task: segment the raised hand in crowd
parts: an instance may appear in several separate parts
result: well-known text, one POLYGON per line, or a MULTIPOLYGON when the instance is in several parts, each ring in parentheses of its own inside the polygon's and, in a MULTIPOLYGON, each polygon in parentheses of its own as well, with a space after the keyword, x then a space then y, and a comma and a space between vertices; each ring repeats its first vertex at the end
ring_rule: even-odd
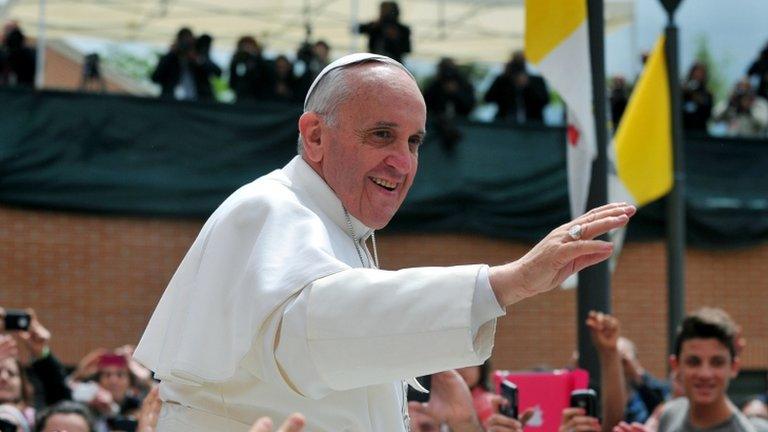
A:
POLYGON ((101 357, 110 351, 105 348, 97 348, 84 356, 79 362, 77 366, 70 376, 70 379, 77 381, 86 381, 95 375, 98 371, 98 364, 101 357))
POLYGON ((611 315, 595 311, 590 311, 586 320, 586 324, 590 332, 591 339, 595 347, 599 353, 611 353, 617 351, 618 341, 620 334, 620 325, 618 319, 611 315))
POLYGON ((608 314, 594 311, 590 311, 585 323, 590 331, 592 341, 599 355, 601 379, 603 384, 602 395, 602 416, 605 427, 604 431, 610 431, 614 426, 624 419, 624 413, 627 402, 627 393, 624 373, 621 360, 621 356, 618 349, 618 342, 620 334, 620 327, 618 319, 608 314))
POLYGON ((159 396, 159 387, 155 386, 149 392, 143 401, 141 407, 138 417, 138 424, 135 432, 155 432, 156 430, 159 416, 162 406, 162 402, 159 396))
POLYGON ((409 411, 419 418, 426 416, 433 419, 439 424, 444 423, 448 425, 453 432, 481 432, 482 428, 477 417, 474 407, 471 394, 466 383, 456 371, 452 370, 432 375, 429 403, 409 402, 409 411))
POLYGON ((498 395, 494 395, 492 402, 496 408, 497 412, 489 417, 485 423, 484 426, 486 432, 522 432, 524 427, 534 414, 534 411, 531 407, 520 414, 519 419, 515 419, 504 415, 498 412, 500 407, 509 403, 506 399, 498 395))
POLYGON ((3 334, 0 334, 0 361, 1 361, 7 358, 15 358, 18 354, 18 350, 16 342, 12 336, 3 334))
POLYGON ((599 432, 602 430, 602 426, 597 418, 585 415, 584 409, 580 408, 569 407, 564 409, 562 415, 562 420, 558 432, 599 432))
POLYGON ((49 349, 49 345, 51 337, 51 332, 41 324, 34 310, 34 309, 29 308, 25 310, 30 316, 30 322, 28 330, 20 332, 20 337, 26 345, 34 358, 39 358, 43 357, 49 349))
MULTIPOLYGON (((294 412, 275 432, 303 432, 305 423, 304 417, 300 414, 294 412)), ((267 417, 262 417, 256 421, 256 422, 250 430, 250 432, 273 432, 273 423, 271 419, 267 417)), ((140 430, 137 432, 145 432, 140 430)))

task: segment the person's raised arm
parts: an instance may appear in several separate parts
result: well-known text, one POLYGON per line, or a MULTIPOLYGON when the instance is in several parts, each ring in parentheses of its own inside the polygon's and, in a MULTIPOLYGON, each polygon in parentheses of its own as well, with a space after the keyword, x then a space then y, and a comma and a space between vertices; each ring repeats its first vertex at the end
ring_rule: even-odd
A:
POLYGON ((602 387, 601 392, 602 418, 603 432, 609 432, 623 420, 627 397, 625 379, 620 356, 617 346, 619 335, 619 320, 607 314, 591 311, 588 316, 586 324, 590 331, 593 344, 598 352, 602 387))
POLYGON ((528 297, 548 291, 558 286, 569 276, 587 267, 607 259, 613 252, 612 243, 594 239, 598 236, 625 225, 636 210, 634 206, 624 203, 615 203, 596 208, 568 223, 553 230, 530 251, 520 259, 503 265, 491 267, 489 275, 491 285, 501 306, 508 306, 528 297))

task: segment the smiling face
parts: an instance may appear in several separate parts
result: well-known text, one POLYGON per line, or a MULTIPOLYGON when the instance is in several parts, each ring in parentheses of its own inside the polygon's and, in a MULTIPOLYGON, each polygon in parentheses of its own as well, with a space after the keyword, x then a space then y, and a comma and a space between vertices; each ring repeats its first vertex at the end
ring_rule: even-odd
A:
POLYGON ((671 363, 683 387, 685 394, 693 405, 711 407, 726 401, 726 392, 730 380, 738 374, 738 360, 733 359, 728 347, 715 338, 691 338, 682 343, 679 357, 672 356, 671 363))
POLYGON ((128 368, 109 365, 102 368, 99 372, 99 385, 110 392, 113 398, 116 402, 121 403, 125 397, 130 387, 130 378, 128 368))
POLYGON ((300 129, 304 142, 305 158, 337 195, 346 209, 367 226, 378 230, 386 225, 403 202, 413 182, 418 167, 418 150, 425 134, 426 110, 424 100, 414 80, 397 67, 384 64, 370 63, 350 67, 345 83, 351 88, 349 97, 339 106, 332 122, 313 112, 305 113, 300 120, 300 129))
POLYGON ((0 403, 15 403, 20 401, 22 397, 22 381, 17 361, 13 358, 10 357, 0 361, 0 403))

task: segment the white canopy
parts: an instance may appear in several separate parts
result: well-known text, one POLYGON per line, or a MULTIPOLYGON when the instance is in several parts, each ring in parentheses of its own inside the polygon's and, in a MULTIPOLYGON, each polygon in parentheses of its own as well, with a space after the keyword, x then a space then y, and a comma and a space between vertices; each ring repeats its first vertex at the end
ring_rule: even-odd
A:
MULTIPOLYGON (((27 34, 33 37, 37 36, 40 4, 45 3, 45 37, 52 39, 80 36, 108 39, 116 42, 137 41, 167 46, 173 39, 177 30, 183 26, 190 26, 196 34, 209 33, 215 38, 215 44, 222 48, 234 47, 235 41, 244 34, 255 35, 265 47, 274 52, 293 53, 305 37, 305 28, 312 28, 312 39, 325 39, 333 48, 332 56, 337 57, 350 51, 365 49, 365 38, 353 34, 350 29, 357 23, 377 18, 379 0, 151 0, 0 0, 0 20, 14 19, 19 21, 27 34)), ((506 61, 512 49, 522 48, 525 22, 524 0, 400 0, 401 20, 413 29, 413 58, 434 59, 448 55, 463 61, 506 61)), ((609 30, 633 22, 634 0, 605 0, 606 24, 609 30)))

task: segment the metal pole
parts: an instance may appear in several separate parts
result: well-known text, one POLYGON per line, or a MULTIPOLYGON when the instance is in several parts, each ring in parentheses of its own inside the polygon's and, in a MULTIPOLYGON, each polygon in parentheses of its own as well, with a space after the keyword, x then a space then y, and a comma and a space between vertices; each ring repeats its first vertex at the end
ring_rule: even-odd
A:
POLYGON ((674 184, 667 201, 667 254, 668 276, 668 352, 673 353, 676 328, 685 316, 685 234, 686 230, 685 219, 685 180, 684 147, 682 132, 681 90, 679 79, 678 50, 678 30, 674 21, 674 9, 668 13, 668 23, 665 29, 666 41, 665 50, 670 93, 674 184))
POLYGON ((46 27, 46 18, 45 14, 46 8, 46 0, 39 0, 38 31, 37 37, 36 52, 35 88, 39 90, 43 88, 45 77, 45 61, 46 57, 45 55, 46 37, 45 33, 46 27))
POLYGON ((359 25, 359 0, 350 0, 350 22, 351 36, 350 40, 349 53, 354 53, 360 51, 359 44, 359 33, 358 29, 359 25))
MULTIPOLYGON (((608 133, 604 49, 604 9, 603 0, 588 0, 588 18, 594 111, 598 154, 593 166, 587 207, 592 208, 607 203, 607 141, 608 133)), ((610 277, 608 262, 605 261, 580 272, 577 298, 578 304, 577 321, 578 337, 579 365, 590 373, 591 387, 600 389, 600 366, 596 351, 593 346, 585 321, 590 310, 611 312, 610 277)), ((602 240, 607 240, 607 236, 601 236, 602 240)))

